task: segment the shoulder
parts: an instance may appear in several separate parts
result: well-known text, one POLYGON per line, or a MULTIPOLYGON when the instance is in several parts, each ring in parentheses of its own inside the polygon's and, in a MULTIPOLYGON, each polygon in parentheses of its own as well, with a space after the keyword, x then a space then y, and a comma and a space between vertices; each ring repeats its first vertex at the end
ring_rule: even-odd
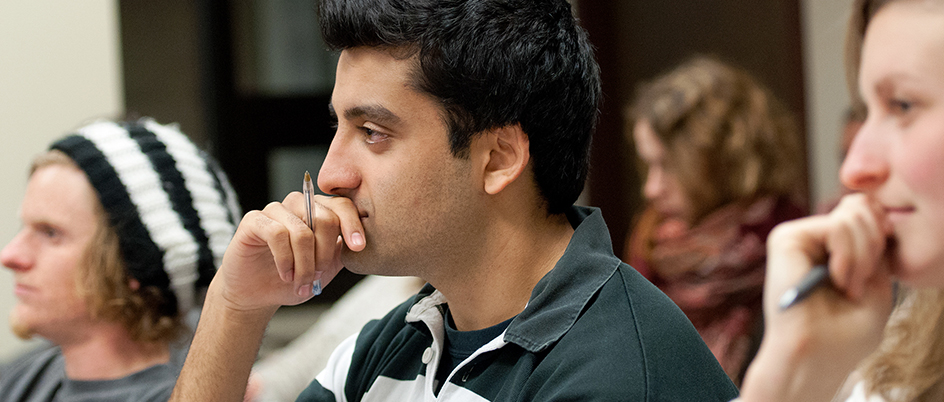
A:
POLYGON ((651 342, 665 340, 667 334, 673 334, 671 341, 682 346, 691 346, 699 350, 703 343, 689 320, 671 299, 634 269, 625 263, 620 263, 619 267, 600 289, 595 297, 585 308, 585 313, 577 320, 578 325, 594 325, 604 321, 609 322, 610 326, 627 333, 621 337, 621 342, 631 340, 636 347, 645 348, 652 346, 651 342))
POLYGON ((134 401, 139 402, 159 402, 167 401, 171 395, 177 378, 178 370, 172 364, 159 364, 121 378, 108 380, 80 381, 66 380, 56 396, 64 400, 72 400, 114 402, 134 401))
POLYGON ((587 374, 587 381, 598 386, 603 383, 622 384, 627 395, 670 400, 712 400, 727 401, 737 396, 737 391, 693 326, 677 306, 663 293, 627 264, 622 263, 613 275, 600 289, 594 300, 588 304, 574 326, 555 348, 557 353, 584 362, 581 372, 587 374))
POLYGON ((59 348, 48 345, 29 351, 4 367, 0 373, 0 400, 15 400, 17 395, 36 394, 42 394, 49 390, 55 389, 64 379, 64 361, 59 348))
POLYGON ((0 365, 0 378, 10 373, 16 372, 37 364, 44 364, 49 361, 61 356, 61 350, 57 347, 48 343, 44 343, 39 346, 35 347, 16 357, 11 362, 0 365))
MULTIPOLYGON (((674 342, 679 342, 683 346, 692 346, 699 350, 704 345, 690 321, 671 299, 628 264, 621 263, 619 268, 601 290, 596 302, 619 313, 620 324, 634 330, 640 341, 654 342, 667 340, 665 334, 675 334, 674 342)), ((639 347, 647 347, 644 343, 639 347)))
POLYGON ((168 380, 162 381, 156 384, 153 384, 146 389, 144 389, 141 395, 134 400, 140 402, 165 402, 169 400, 173 392, 176 381, 176 375, 168 380))

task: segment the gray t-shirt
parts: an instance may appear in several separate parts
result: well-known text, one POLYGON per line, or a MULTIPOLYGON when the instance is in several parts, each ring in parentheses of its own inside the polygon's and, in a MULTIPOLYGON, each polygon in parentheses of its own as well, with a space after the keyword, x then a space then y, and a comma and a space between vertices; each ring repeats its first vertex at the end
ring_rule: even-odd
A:
POLYGON ((89 381, 77 381, 68 379, 65 374, 65 361, 58 346, 28 354, 10 364, 5 366, 0 374, 0 401, 33 402, 59 401, 64 402, 86 402, 167 401, 171 395, 179 370, 170 364, 156 365, 122 378, 111 380, 89 381))

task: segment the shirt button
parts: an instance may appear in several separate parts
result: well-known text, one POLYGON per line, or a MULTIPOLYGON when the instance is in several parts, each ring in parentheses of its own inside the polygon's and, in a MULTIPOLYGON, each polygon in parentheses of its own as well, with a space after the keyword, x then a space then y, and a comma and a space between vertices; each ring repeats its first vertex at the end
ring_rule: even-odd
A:
POLYGON ((422 358, 422 362, 425 364, 429 364, 432 359, 433 355, 433 352, 431 348, 426 348, 423 354, 422 358))

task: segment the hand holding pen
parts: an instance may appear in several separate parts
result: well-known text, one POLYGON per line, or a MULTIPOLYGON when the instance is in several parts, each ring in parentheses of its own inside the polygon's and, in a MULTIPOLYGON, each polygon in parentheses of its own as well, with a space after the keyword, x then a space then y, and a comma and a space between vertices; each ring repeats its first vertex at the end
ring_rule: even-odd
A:
POLYGON ((828 215, 810 217, 783 226, 799 228, 792 238, 782 239, 780 235, 772 237, 769 251, 775 252, 781 249, 777 243, 791 244, 806 254, 808 260, 829 262, 815 266, 778 297, 779 310, 785 310, 804 300, 816 290, 826 285, 842 293, 852 301, 860 300, 866 290, 870 278, 876 275, 887 276, 886 267, 886 245, 891 229, 880 209, 863 195, 858 194, 845 197, 836 209, 828 215))
POLYGON ((265 208, 248 212, 241 221, 223 257, 223 261, 211 287, 223 297, 230 310, 272 312, 279 306, 299 304, 319 293, 343 267, 341 252, 359 252, 366 247, 364 230, 359 212, 350 198, 338 196, 311 195, 313 188, 310 176, 303 185, 304 194, 296 191, 289 194, 280 202, 269 203, 265 208))
POLYGON ((175 394, 181 400, 193 400, 179 395, 201 395, 226 400, 243 397, 250 370, 269 322, 280 306, 298 304, 310 299, 342 269, 341 253, 362 251, 366 246, 362 216, 351 197, 314 195, 310 175, 306 175, 302 192, 290 192, 281 202, 271 202, 261 210, 250 211, 243 216, 224 254, 221 264, 208 289, 200 322, 178 384, 175 394), (208 370, 222 370, 225 376, 214 376, 214 392, 207 395, 203 374, 208 370))
POLYGON ((802 301, 812 294, 815 289, 830 283, 828 269, 826 265, 821 264, 816 266, 793 287, 784 292, 780 298, 778 303, 780 310, 785 310, 802 301))
POLYGON ((863 194, 848 195, 829 215, 817 215, 784 223, 777 226, 768 238, 767 269, 764 292, 764 338, 742 384, 742 396, 751 400, 769 400, 768 390, 779 396, 790 390, 814 390, 820 386, 833 391, 840 385, 830 382, 835 379, 840 382, 869 354, 878 346, 892 308, 893 293, 886 252, 886 242, 891 233, 881 209, 863 194))
POLYGON ((366 245, 363 227, 360 220, 360 214, 350 198, 314 195, 314 187, 310 174, 306 170, 303 181, 303 192, 308 227, 314 235, 316 244, 315 251, 316 258, 315 263, 316 279, 312 282, 311 295, 319 295, 322 290, 322 278, 329 280, 343 267, 340 258, 341 254, 345 249, 356 252, 363 250, 366 245))

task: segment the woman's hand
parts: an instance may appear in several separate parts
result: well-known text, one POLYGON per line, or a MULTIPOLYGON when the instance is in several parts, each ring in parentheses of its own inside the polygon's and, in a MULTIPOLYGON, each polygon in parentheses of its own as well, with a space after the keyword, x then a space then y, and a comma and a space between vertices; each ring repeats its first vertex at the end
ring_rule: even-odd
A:
POLYGON ((805 218, 779 225, 769 236, 764 298, 765 335, 759 352, 749 369, 742 387, 742 400, 747 401, 829 401, 845 379, 858 363, 877 347, 893 304, 892 284, 886 257, 886 243, 891 230, 881 209, 862 194, 854 194, 845 197, 831 214, 805 218), (817 290, 802 302, 784 311, 780 310, 778 302, 782 294, 793 286, 817 264, 828 262, 831 284, 817 290))

